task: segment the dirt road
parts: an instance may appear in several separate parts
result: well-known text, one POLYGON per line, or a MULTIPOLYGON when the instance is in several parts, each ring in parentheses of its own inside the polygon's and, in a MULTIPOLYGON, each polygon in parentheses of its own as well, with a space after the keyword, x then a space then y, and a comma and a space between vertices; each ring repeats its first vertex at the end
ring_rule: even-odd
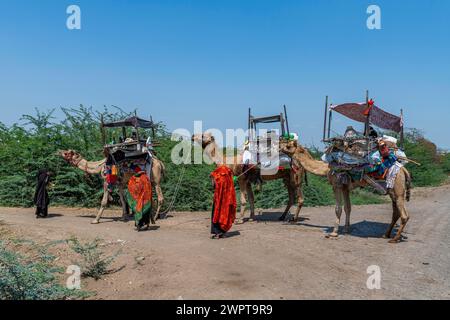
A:
MULTIPOLYGON (((174 213, 168 219, 158 222, 158 227, 150 231, 138 233, 133 230, 133 222, 124 223, 108 217, 99 225, 90 225, 94 210, 51 208, 51 218, 36 220, 31 209, 0 208, 0 219, 18 236, 43 240, 66 239, 72 235, 85 239, 92 239, 97 236, 123 250, 116 263, 118 267, 125 264, 125 268, 98 281, 88 280, 83 282, 84 289, 97 291, 96 299, 302 299, 306 298, 329 299, 430 299, 450 299, 450 185, 437 188, 416 189, 407 207, 412 217, 406 231, 407 240, 399 244, 389 244, 381 236, 385 231, 391 218, 391 204, 353 207, 352 216, 352 233, 336 240, 324 238, 324 234, 334 222, 334 207, 306 208, 301 211, 302 221, 295 225, 277 222, 281 210, 270 210, 258 216, 258 221, 234 226, 230 237, 222 240, 209 240, 209 213, 174 213), (381 290, 370 290, 366 288, 367 267, 376 264, 381 270, 381 290)), ((109 217, 119 217, 119 211, 109 211, 109 217)))

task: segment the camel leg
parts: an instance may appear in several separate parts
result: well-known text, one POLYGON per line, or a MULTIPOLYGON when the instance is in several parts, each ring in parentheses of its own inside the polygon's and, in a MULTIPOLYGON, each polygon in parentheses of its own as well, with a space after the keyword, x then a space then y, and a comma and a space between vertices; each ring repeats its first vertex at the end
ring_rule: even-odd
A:
POLYGON ((104 192, 100 208, 95 219, 90 223, 94 224, 98 224, 103 213, 108 204, 109 200, 109 193, 108 188, 106 182, 104 184, 104 192))
MULTIPOLYGON (((156 211, 154 210, 155 204, 155 202, 152 198, 151 202, 152 200, 152 206, 150 214, 150 221, 152 225, 156 224, 156 211)), ((146 226, 149 227, 149 225, 146 226)))
POLYGON ((250 207, 250 221, 254 221, 255 219, 255 204, 254 195, 252 187, 250 183, 248 183, 247 186, 247 192, 248 200, 250 207))
POLYGON ((298 186, 296 191, 297 193, 297 208, 295 214, 295 218, 294 216, 293 222, 298 222, 299 216, 299 214, 303 206, 304 202, 304 197, 303 192, 301 186, 298 186))
POLYGON ((391 234, 394 227, 396 223, 400 217, 400 214, 396 204, 395 199, 392 199, 392 203, 393 211, 392 219, 391 223, 383 237, 388 239, 391 238, 391 234))
POLYGON ((124 188, 122 183, 119 183, 119 195, 122 207, 122 220, 125 221, 127 220, 128 212, 128 208, 127 203, 125 199, 124 192, 124 188))
POLYGON ((401 224, 396 234, 393 239, 388 242, 391 243, 396 243, 400 241, 402 233, 409 219, 409 216, 406 210, 405 205, 405 201, 404 197, 397 197, 396 202, 397 207, 400 214, 401 224))
POLYGON ((157 209, 155 215, 155 219, 159 219, 160 217, 160 213, 162 205, 164 201, 164 198, 160 184, 156 184, 155 187, 155 191, 157 195, 157 209))
POLYGON ((350 233, 350 223, 351 205, 350 192, 348 188, 349 187, 343 187, 342 191, 343 191, 344 210, 346 215, 345 225, 344 229, 344 233, 350 233))
POLYGON ((294 203, 295 199, 295 189, 293 189, 290 183, 290 181, 286 181, 285 179, 284 183, 288 191, 288 194, 289 198, 287 206, 281 217, 279 219, 280 221, 284 221, 286 218, 287 214, 288 214, 290 209, 294 203))
POLYGON ((330 237, 338 237, 338 233, 342 211, 343 197, 343 192, 342 188, 338 187, 335 187, 334 190, 336 205, 335 209, 336 219, 332 233, 329 234, 330 237))
POLYGON ((244 221, 246 207, 247 201, 247 182, 246 180, 241 178, 241 179, 238 180, 240 189, 240 215, 238 219, 237 218, 237 223, 243 223, 244 221))

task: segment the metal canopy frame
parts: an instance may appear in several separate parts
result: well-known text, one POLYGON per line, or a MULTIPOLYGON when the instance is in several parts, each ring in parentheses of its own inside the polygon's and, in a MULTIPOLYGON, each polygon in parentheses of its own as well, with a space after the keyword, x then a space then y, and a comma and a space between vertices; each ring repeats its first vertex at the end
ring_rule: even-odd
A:
MULTIPOLYGON (((330 139, 333 110, 331 107, 333 105, 329 102, 329 98, 330 97, 326 96, 325 105, 324 118, 323 135, 323 139, 322 141, 327 143, 331 141, 330 139)), ((366 107, 369 111, 369 115, 366 116, 366 120, 364 126, 365 126, 364 131, 364 135, 366 139, 369 139, 370 126, 371 124, 370 119, 369 98, 369 92, 367 89, 366 94, 366 107)), ((404 145, 404 127, 402 122, 400 133, 399 131, 400 137, 400 145, 402 149, 404 145)), ((400 116, 403 123, 403 109, 401 109, 401 114, 400 116)))
POLYGON ((126 127, 136 128, 137 140, 140 140, 138 128, 147 129, 152 129, 152 141, 155 137, 155 131, 156 127, 157 127, 153 121, 152 117, 150 115, 150 120, 146 120, 141 118, 137 116, 137 112, 135 111, 133 116, 120 120, 112 122, 106 123, 104 121, 104 117, 102 113, 101 117, 101 121, 100 128, 102 136, 102 140, 104 145, 106 144, 106 135, 105 128, 122 128, 122 133, 124 141, 127 137, 126 127))
POLYGON ((287 134, 290 135, 289 128, 286 106, 284 104, 284 112, 276 115, 260 117, 256 117, 252 116, 251 112, 251 108, 249 108, 248 119, 248 127, 249 131, 248 136, 248 140, 251 141, 255 139, 258 140, 258 138, 256 135, 257 128, 257 124, 262 123, 280 123, 282 137, 287 134))
POLYGON ((124 127, 130 127, 139 128, 150 129, 154 127, 154 123, 152 121, 146 120, 143 119, 135 116, 133 116, 125 119, 113 122, 107 123, 103 123, 103 127, 111 128, 124 127))

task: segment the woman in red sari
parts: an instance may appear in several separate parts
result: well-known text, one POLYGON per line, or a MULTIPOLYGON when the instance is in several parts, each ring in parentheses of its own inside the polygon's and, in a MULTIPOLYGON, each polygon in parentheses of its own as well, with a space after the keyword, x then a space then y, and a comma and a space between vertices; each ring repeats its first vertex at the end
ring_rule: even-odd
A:
POLYGON ((140 171, 142 170, 138 167, 135 169, 136 173, 133 177, 131 177, 128 183, 128 187, 125 194, 128 204, 133 211, 135 220, 135 224, 137 231, 146 230, 149 228, 150 221, 154 224, 155 222, 152 215, 152 188, 150 180, 145 171, 140 171))
POLYGON ((234 187, 233 175, 233 171, 229 168, 223 165, 215 169, 211 174, 211 178, 215 189, 212 213, 211 230, 212 238, 215 239, 222 238, 231 228, 235 220, 237 204, 236 203, 236 195, 234 187))

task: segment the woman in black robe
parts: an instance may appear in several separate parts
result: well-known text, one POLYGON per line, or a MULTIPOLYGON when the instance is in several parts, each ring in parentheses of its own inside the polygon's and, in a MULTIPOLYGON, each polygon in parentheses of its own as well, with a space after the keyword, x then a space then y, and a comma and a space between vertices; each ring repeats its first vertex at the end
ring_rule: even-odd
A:
POLYGON ((34 198, 34 202, 36 206, 36 218, 44 218, 48 216, 48 212, 49 198, 47 188, 49 181, 50 177, 50 173, 47 169, 43 169, 38 172, 37 179, 37 183, 36 190, 34 198))

